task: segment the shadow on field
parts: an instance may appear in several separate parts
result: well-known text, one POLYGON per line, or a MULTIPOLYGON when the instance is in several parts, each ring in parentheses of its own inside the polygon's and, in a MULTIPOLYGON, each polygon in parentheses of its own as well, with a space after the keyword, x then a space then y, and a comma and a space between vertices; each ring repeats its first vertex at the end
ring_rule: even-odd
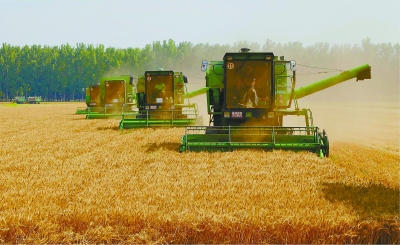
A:
POLYGON ((146 153, 149 153, 154 152, 160 149, 167 150, 169 150, 179 152, 180 143, 166 142, 164 143, 150 143, 146 145, 147 147, 146 153))
POLYGON ((86 120, 88 120, 84 117, 75 117, 70 120, 76 121, 74 120, 83 120, 81 121, 86 120))
POLYGON ((325 198, 331 202, 342 202, 347 205, 350 205, 362 218, 392 216, 398 215, 399 209, 399 191, 394 189, 388 188, 382 185, 372 184, 369 187, 348 185, 341 183, 322 183, 323 191, 325 198))
POLYGON ((97 127, 97 130, 111 130, 109 129, 116 131, 120 131, 119 127, 117 126, 109 126, 107 127, 97 127))

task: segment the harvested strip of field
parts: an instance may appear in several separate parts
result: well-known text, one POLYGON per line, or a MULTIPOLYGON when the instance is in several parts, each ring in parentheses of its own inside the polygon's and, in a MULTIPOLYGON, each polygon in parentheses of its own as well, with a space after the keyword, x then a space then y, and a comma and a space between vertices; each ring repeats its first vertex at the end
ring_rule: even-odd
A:
MULTIPOLYGON (((83 115, 74 115, 76 108, 82 106, 75 103, 43 104, 37 105, 25 105, 11 106, 0 104, 2 119, 0 126, 1 143, 0 154, 0 243, 378 243, 399 243, 399 145, 393 144, 388 148, 384 144, 376 146, 358 142, 358 138, 365 137, 365 132, 353 132, 353 141, 331 135, 331 158, 322 159, 311 153, 297 153, 282 151, 267 152, 256 150, 244 150, 232 152, 200 153, 178 153, 179 141, 184 132, 183 128, 170 128, 118 130, 119 119, 85 120, 83 115)), ((376 127, 368 135, 384 135, 388 127, 376 127)), ((396 142, 397 133, 393 138, 386 136, 378 142, 396 142)), ((342 125, 351 127, 344 121, 342 125)))

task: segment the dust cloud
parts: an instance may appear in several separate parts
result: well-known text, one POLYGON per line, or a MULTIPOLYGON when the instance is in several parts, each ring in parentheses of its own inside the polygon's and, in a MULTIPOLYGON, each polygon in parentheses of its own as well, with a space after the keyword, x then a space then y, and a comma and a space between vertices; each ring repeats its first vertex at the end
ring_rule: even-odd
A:
POLYGON ((314 119, 314 125, 322 129, 325 129, 331 141, 335 142, 342 141, 346 141, 355 142, 359 145, 377 146, 385 148, 396 148, 398 153, 400 142, 400 106, 396 103, 343 103, 304 103, 304 105, 312 110, 314 119))
POLYGON ((120 67, 118 68, 112 68, 104 73, 102 76, 103 77, 115 77, 123 75, 132 75, 135 79, 136 81, 137 75, 135 76, 128 67, 120 67))
MULTIPOLYGON (((207 100, 206 95, 205 93, 189 99, 189 102, 193 104, 193 103, 197 104, 199 112, 199 116, 201 117, 203 122, 202 126, 208 126, 209 124, 209 118, 207 104, 207 100)), ((188 82, 186 85, 188 92, 194 91, 202 88, 206 87, 205 77, 204 80, 198 77, 194 77, 188 76, 188 82)), ((204 75, 205 76, 205 72, 204 75)))
POLYGON ((357 63, 353 61, 349 62, 344 61, 339 64, 334 63, 330 66, 341 70, 339 71, 323 71, 305 67, 297 66, 296 79, 296 88, 311 84, 321 80, 335 76, 343 72, 368 63, 371 68, 371 79, 360 80, 358 81, 354 78, 305 97, 299 100, 299 104, 301 101, 310 102, 339 102, 364 103, 399 102, 400 97, 399 82, 399 71, 387 71, 380 65, 369 64, 368 62, 361 62, 357 63), (388 76, 388 72, 392 72, 391 76, 388 76))

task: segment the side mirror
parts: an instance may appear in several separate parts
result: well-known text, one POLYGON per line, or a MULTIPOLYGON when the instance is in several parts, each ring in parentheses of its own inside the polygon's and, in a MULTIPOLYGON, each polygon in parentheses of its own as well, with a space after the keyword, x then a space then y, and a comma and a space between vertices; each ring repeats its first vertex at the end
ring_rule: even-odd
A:
POLYGON ((295 71, 296 71, 296 61, 292 60, 290 62, 290 70, 295 71))
POLYGON ((207 60, 203 60, 202 63, 201 67, 201 71, 204 71, 202 72, 206 71, 208 65, 208 61, 207 60))

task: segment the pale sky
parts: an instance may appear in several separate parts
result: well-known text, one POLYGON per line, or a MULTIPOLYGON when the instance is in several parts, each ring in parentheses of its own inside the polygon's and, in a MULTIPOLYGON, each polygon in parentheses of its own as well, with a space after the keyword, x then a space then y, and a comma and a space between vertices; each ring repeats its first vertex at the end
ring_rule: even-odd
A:
POLYGON ((33 45, 59 46, 68 43, 73 46, 79 43, 98 45, 103 43, 106 47, 125 48, 143 48, 146 44, 171 39, 178 43, 186 41, 196 44, 200 43, 219 44, 233 44, 239 41, 257 42, 261 45, 268 39, 278 43, 302 42, 305 47, 322 41, 331 44, 360 44, 363 39, 369 37, 372 43, 400 43, 400 0, 240 0, 114 0, 13 0, 0 0, 0 44, 5 43, 16 46, 33 45))

